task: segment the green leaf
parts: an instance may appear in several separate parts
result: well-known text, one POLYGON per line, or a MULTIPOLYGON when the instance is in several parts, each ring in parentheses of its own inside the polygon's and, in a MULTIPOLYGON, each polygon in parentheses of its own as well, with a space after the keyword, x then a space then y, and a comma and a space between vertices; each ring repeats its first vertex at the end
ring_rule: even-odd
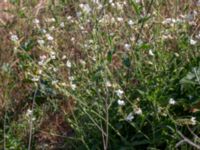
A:
POLYGON ((29 40, 22 45, 21 46, 22 49, 26 51, 30 51, 34 46, 34 44, 32 40, 29 40))
POLYGON ((112 58, 113 52, 111 51, 109 51, 107 55, 107 58, 108 62, 112 62, 112 58))
POLYGON ((126 55, 123 59, 123 63, 128 69, 131 65, 131 61, 129 57, 127 56, 126 55))

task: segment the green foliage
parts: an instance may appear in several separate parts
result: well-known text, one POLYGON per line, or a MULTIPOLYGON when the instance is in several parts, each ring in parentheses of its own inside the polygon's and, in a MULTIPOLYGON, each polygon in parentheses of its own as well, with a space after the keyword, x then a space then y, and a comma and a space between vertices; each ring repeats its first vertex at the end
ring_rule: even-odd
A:
MULTIPOLYGON (((1 139, 0 144, 8 149, 27 149, 29 144, 34 150, 40 147, 59 149, 89 149, 93 150, 110 149, 122 150, 143 149, 155 150, 160 149, 193 149, 193 145, 185 140, 180 133, 187 137, 193 144, 200 145, 199 138, 200 84, 199 33, 195 33, 197 22, 194 15, 192 21, 189 19, 189 3, 184 4, 172 2, 173 6, 163 1, 147 1, 139 2, 132 0, 122 3, 121 1, 111 2, 105 1, 102 5, 93 1, 82 4, 78 1, 61 0, 54 4, 49 2, 46 7, 41 10, 41 14, 36 18, 30 15, 32 10, 27 9, 34 6, 25 3, 18 13, 19 20, 13 28, 8 49, 12 50, 9 60, 2 61, 0 76, 1 81, 0 86, 0 100, 5 98, 0 113, 1 125, 0 135, 1 139), (174 12, 165 12, 170 6, 174 8, 174 12)), ((21 2, 11 0, 17 6, 21 2)))

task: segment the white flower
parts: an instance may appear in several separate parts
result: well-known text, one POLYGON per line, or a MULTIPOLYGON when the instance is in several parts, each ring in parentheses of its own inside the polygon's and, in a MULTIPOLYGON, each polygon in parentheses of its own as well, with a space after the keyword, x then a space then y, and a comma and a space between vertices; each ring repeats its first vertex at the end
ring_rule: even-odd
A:
POLYGON ((74 90, 76 89, 76 84, 71 83, 71 87, 73 91, 74 90))
POLYGON ((40 59, 43 63, 47 58, 47 56, 45 55, 41 55, 40 58, 40 59))
POLYGON ((174 19, 170 18, 166 18, 162 23, 163 24, 170 24, 174 22, 174 19))
POLYGON ((61 22, 60 25, 61 28, 64 28, 65 26, 64 22, 61 22))
POLYGON ((142 114, 142 112, 141 108, 137 108, 134 110, 135 114, 140 115, 142 114))
POLYGON ((68 16, 67 19, 67 20, 71 20, 72 18, 72 16, 68 16))
POLYGON ((95 3, 98 4, 99 2, 99 0, 92 0, 94 4, 95 3))
POLYGON ((46 36, 49 41, 53 41, 54 39, 50 34, 46 34, 46 36))
POLYGON ((42 29, 41 32, 45 34, 48 32, 44 29, 42 29))
POLYGON ((200 39, 200 31, 195 37, 198 39, 200 39))
POLYGON ((68 85, 64 82, 63 81, 60 85, 64 87, 66 87, 68 85))
POLYGON ((59 71, 57 70, 59 69, 54 67, 53 70, 55 72, 59 71))
POLYGON ((72 77, 71 75, 69 78, 70 81, 73 81, 74 79, 73 75, 72 77))
POLYGON ((18 36, 13 34, 12 34, 10 38, 11 40, 15 42, 19 40, 18 36))
POLYGON ((178 53, 174 53, 176 57, 179 57, 179 54, 178 53))
POLYGON ((40 46, 44 45, 45 41, 43 40, 37 40, 37 41, 40 46))
POLYGON ((83 65, 86 65, 86 62, 84 60, 80 59, 80 63, 83 65))
POLYGON ((123 22, 124 19, 121 17, 117 17, 117 21, 122 22, 123 22))
POLYGON ((196 45, 197 41, 196 41, 191 38, 190 41, 191 46, 192 45, 196 45))
POLYGON ((30 109, 28 109, 26 113, 26 116, 29 116, 34 112, 30 109))
POLYGON ((152 56, 154 56, 154 54, 150 48, 149 53, 149 55, 152 56))
POLYGON ((51 18, 51 21, 54 22, 56 21, 55 18, 51 18))
POLYGON ((73 37, 70 39, 73 43, 75 40, 75 38, 73 37))
POLYGON ((140 0, 135 0, 136 3, 140 3, 142 1, 140 0))
POLYGON ((50 51, 50 58, 52 59, 56 59, 56 53, 52 51, 51 53, 50 51))
POLYGON ((169 104, 171 105, 175 105, 176 103, 176 101, 172 98, 169 99, 169 104))
POLYGON ((130 38, 131 42, 135 42, 135 36, 131 36, 130 38))
POLYGON ((109 82, 111 81, 106 81, 106 84, 105 82, 106 87, 111 87, 113 85, 109 82))
POLYGON ((32 121, 35 121, 37 119, 34 117, 32 117, 32 121))
POLYGON ((127 51, 128 50, 131 48, 131 45, 127 43, 124 45, 124 47, 127 51))
POLYGON ((115 3, 113 1, 111 4, 112 7, 115 7, 115 3))
POLYGON ((95 56, 93 56, 92 59, 94 61, 96 61, 97 60, 95 56))
POLYGON ((37 63, 41 66, 44 64, 44 60, 43 62, 42 60, 37 63))
POLYGON ((91 8, 90 8, 89 4, 80 4, 79 7, 86 13, 90 13, 91 12, 91 8))
POLYGON ((35 24, 39 24, 40 23, 39 19, 34 19, 33 22, 35 24))
POLYGON ((129 20, 128 23, 131 27, 134 23, 132 20, 129 20))
POLYGON ((63 55, 62 58, 62 60, 65 60, 67 58, 66 55, 63 55))
POLYGON ((120 98, 117 102, 119 106, 124 106, 125 105, 125 101, 124 100, 120 100, 120 98))
POLYGON ((103 5, 99 3, 97 9, 99 10, 103 8, 103 5))
POLYGON ((123 10, 123 6, 120 2, 116 2, 116 8, 119 10, 123 10))
POLYGON ((51 31, 55 30, 55 26, 52 26, 48 29, 51 31))
POLYGON ((119 89, 115 91, 117 95, 117 96, 121 98, 124 93, 125 92, 120 89, 119 89))
POLYGON ((58 83, 58 80, 53 80, 52 83, 52 85, 54 85, 58 83))
POLYGON ((129 113, 127 117, 125 119, 126 121, 131 122, 134 118, 132 111, 131 113, 129 113))
POLYGON ((72 65, 70 61, 68 60, 66 64, 67 67, 70 68, 71 68, 72 65))
POLYGON ((39 76, 40 75, 42 74, 42 70, 40 69, 38 72, 39 76))
POLYGON ((196 117, 191 117, 191 120, 190 118, 192 125, 196 125, 196 117))
POLYGON ((147 64, 152 65, 153 65, 153 62, 149 61, 147 61, 147 64))
POLYGON ((49 18, 45 21, 50 22, 55 22, 56 21, 55 18, 49 18))
POLYGON ((34 83, 35 82, 39 81, 39 77, 34 77, 31 79, 34 83))

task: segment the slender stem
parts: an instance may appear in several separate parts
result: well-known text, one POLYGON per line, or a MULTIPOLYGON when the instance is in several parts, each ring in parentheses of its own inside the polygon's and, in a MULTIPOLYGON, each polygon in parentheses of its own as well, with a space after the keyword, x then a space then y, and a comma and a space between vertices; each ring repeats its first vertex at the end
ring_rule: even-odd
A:
POLYGON ((105 144, 106 144, 105 150, 109 149, 108 148, 108 135, 109 137, 108 133, 109 135, 108 131, 109 133, 108 129, 109 130, 108 124, 109 120, 108 107, 108 100, 106 97, 105 103, 106 115, 105 113, 106 117, 105 115, 106 119, 106 132, 105 130, 106 134, 105 144))
POLYGON ((37 85, 35 90, 32 104, 32 113, 29 115, 31 115, 30 118, 30 126, 29 135, 29 139, 28 150, 31 150, 32 137, 33 127, 33 118, 32 120, 33 116, 33 112, 35 104, 35 101, 38 90, 38 85, 37 85))

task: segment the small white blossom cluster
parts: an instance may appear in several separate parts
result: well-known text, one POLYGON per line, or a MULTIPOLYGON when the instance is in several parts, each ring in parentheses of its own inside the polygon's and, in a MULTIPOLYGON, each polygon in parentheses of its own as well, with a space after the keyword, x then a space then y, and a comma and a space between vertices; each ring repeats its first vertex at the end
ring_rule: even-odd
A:
POLYGON ((72 77, 71 75, 69 78, 71 88, 73 89, 71 90, 75 90, 76 88, 76 84, 73 83, 74 79, 73 75, 72 77))
POLYGON ((136 3, 141 3, 141 0, 135 0, 136 3))
POLYGON ((67 59, 66 66, 69 68, 73 67, 72 66, 71 62, 68 60, 67 59))
POLYGON ((30 118, 31 120, 34 121, 37 119, 32 115, 33 113, 34 112, 30 109, 28 109, 26 113, 26 117, 30 118), (33 117, 31 118, 29 117, 33 117))
POLYGON ((44 21, 51 23, 56 22, 56 19, 54 18, 46 18, 46 20, 44 21))
POLYGON ((126 121, 131 122, 134 118, 132 111, 131 113, 129 113, 125 119, 126 121))
POLYGON ((14 34, 12 34, 10 38, 12 40, 10 41, 17 42, 19 40, 18 36, 14 34))
POLYGON ((190 40, 190 44, 192 45, 196 45, 197 43, 197 41, 192 38, 190 40))
POLYGON ((81 3, 79 6, 82 10, 84 12, 87 14, 89 14, 92 10, 90 6, 88 5, 90 4, 85 4, 81 3))
POLYGON ((134 113, 138 115, 141 115, 142 113, 142 109, 138 107, 134 109, 134 113))
POLYGON ((61 22, 60 25, 61 28, 64 28, 65 27, 65 23, 63 22, 61 22))
POLYGON ((108 79, 105 84, 107 88, 108 87, 111 87, 112 85, 110 81, 108 79))
POLYGON ((124 100, 120 100, 120 98, 117 102, 119 106, 124 106, 125 105, 125 101, 124 100))
POLYGON ((131 49, 131 45, 127 43, 124 45, 125 50, 130 50, 131 49))
POLYGON ((196 125, 197 121, 196 122, 196 117, 191 117, 190 122, 191 120, 192 125, 196 125))
POLYGON ((46 55, 41 55, 40 57, 40 61, 38 63, 40 66, 44 65, 45 61, 46 61, 47 57, 46 55))
POLYGON ((38 39, 40 40, 37 40, 37 43, 41 46, 43 46, 45 43, 45 41, 41 39, 42 40, 38 39))
POLYGON ((36 18, 36 19, 33 20, 33 23, 37 25, 39 25, 40 21, 40 20, 36 18))
POLYGON ((119 11, 123 11, 124 6, 128 4, 127 3, 126 1, 122 2, 113 2, 113 0, 110 0, 109 2, 112 7, 117 9, 119 11))
POLYGON ((124 93, 124 91, 120 89, 119 89, 115 91, 118 97, 121 98, 122 98, 122 97, 124 93))
POLYGON ((162 20, 162 24, 167 25, 173 25, 178 23, 182 23, 184 21, 180 19, 170 18, 166 18, 163 22, 162 20))
POLYGON ((48 32, 46 35, 47 40, 52 41, 54 40, 53 36, 51 36, 48 32))
POLYGON ((123 100, 122 99, 124 92, 123 90, 119 89, 115 91, 117 95, 119 98, 117 102, 119 106, 124 106, 125 105, 125 101, 123 100))
POLYGON ((116 22, 115 18, 113 16, 106 14, 99 20, 100 25, 101 24, 102 25, 115 24, 116 22))
POLYGON ((38 82, 40 78, 38 76, 34 76, 31 80, 34 82, 38 82))
POLYGON ((169 104, 171 105, 175 105, 176 103, 176 101, 172 98, 169 99, 169 104))
POLYGON ((51 51, 50 54, 50 58, 53 60, 57 59, 56 58, 56 53, 53 51, 51 51))

